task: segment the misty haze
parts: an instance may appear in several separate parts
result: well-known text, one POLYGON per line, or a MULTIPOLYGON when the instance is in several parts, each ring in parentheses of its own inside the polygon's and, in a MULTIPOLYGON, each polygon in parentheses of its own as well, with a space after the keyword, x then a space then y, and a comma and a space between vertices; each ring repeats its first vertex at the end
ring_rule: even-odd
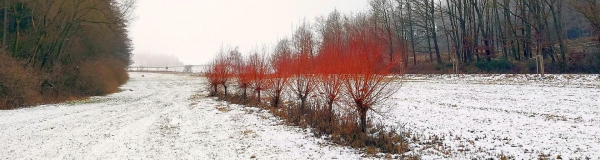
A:
POLYGON ((130 66, 151 67, 160 67, 179 66, 183 66, 184 64, 179 59, 179 58, 172 55, 154 54, 134 54, 133 57, 133 64, 130 66))

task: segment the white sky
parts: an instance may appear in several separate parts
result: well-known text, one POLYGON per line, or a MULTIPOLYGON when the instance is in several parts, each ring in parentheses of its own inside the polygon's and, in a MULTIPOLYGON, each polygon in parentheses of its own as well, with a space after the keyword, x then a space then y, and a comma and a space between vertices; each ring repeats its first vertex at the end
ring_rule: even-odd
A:
POLYGON ((130 36, 133 42, 134 49, 133 54, 157 54, 174 55, 186 64, 204 64, 211 60, 218 51, 222 44, 234 46, 239 46, 242 53, 246 54, 257 46, 274 45, 278 39, 291 35, 294 29, 303 19, 312 22, 319 16, 326 16, 335 9, 345 14, 368 10, 368 0, 137 0, 137 7, 135 11, 136 18, 130 25, 130 36))

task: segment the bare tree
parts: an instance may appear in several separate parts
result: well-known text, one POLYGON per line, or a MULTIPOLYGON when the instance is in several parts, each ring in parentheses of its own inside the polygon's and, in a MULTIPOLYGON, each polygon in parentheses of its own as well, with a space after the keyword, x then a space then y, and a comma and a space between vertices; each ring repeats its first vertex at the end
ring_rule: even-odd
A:
POLYGON ((271 84, 270 91, 272 95, 272 99, 271 104, 274 107, 279 107, 282 99, 282 95, 289 84, 292 64, 292 52, 290 46, 289 40, 286 38, 279 40, 274 50, 274 54, 271 56, 270 61, 272 72, 273 72, 269 79, 269 84, 271 84))
POLYGON ((314 76, 314 61, 313 59, 315 55, 314 50, 315 45, 314 40, 314 35, 310 29, 310 24, 303 22, 303 24, 298 28, 294 34, 292 39, 293 53, 292 75, 293 79, 291 83, 291 87, 294 93, 300 101, 300 113, 304 113, 304 111, 309 95, 312 94, 315 89, 316 85, 316 80, 314 76))
POLYGON ((588 21, 594 26, 598 33, 598 40, 600 43, 600 2, 597 0, 571 0, 570 3, 572 7, 577 11, 583 14, 588 21))
POLYGON ((379 26, 385 31, 383 32, 384 36, 378 36, 383 38, 380 40, 384 42, 387 44, 389 60, 390 62, 393 61, 394 53, 394 32, 392 32, 394 24, 393 19, 393 5, 391 0, 373 0, 370 4, 372 9, 373 15, 377 20, 379 26))
POLYGON ((3 29, 2 46, 0 46, 0 49, 5 49, 7 44, 7 34, 8 22, 8 18, 9 0, 4 0, 4 4, 2 8, 4 12, 3 15, 4 15, 3 20, 3 29))

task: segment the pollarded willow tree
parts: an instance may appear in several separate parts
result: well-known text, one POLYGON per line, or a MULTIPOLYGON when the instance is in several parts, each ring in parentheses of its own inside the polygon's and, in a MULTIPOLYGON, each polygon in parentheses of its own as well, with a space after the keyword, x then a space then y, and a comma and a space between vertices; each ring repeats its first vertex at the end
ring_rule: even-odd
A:
POLYGON ((217 95, 218 92, 219 80, 220 82, 219 77, 217 71, 219 67, 219 64, 217 63, 218 62, 214 60, 208 64, 208 68, 205 70, 204 75, 207 79, 209 83, 209 86, 211 90, 210 95, 214 96, 217 95))
POLYGON ((248 99, 248 95, 247 93, 252 81, 251 72, 248 62, 247 58, 241 57, 238 59, 233 59, 232 62, 233 65, 235 82, 236 82, 239 89, 241 90, 243 99, 246 100, 248 99))
POLYGON ((367 116, 367 112, 373 109, 374 106, 386 100, 397 91, 394 80, 394 75, 391 71, 396 64, 395 62, 382 63, 384 58, 381 53, 385 49, 385 45, 378 42, 377 32, 383 31, 372 23, 373 19, 369 19, 369 17, 357 17, 355 21, 353 25, 349 30, 348 37, 348 53, 344 55, 342 60, 345 64, 340 73, 344 89, 344 93, 351 99, 347 102, 357 111, 360 122, 360 128, 363 133, 366 133, 367 116))
MULTIPOLYGON (((393 23, 388 26, 376 23, 377 17, 371 14, 359 14, 355 16, 341 16, 338 12, 334 12, 326 18, 322 18, 317 24, 311 25, 305 22, 296 30, 290 39, 285 38, 279 41, 270 53, 265 48, 255 51, 246 59, 228 58, 230 62, 221 64, 231 65, 233 75, 238 83, 238 87, 244 90, 248 81, 256 94, 256 99, 262 104, 262 99, 269 97, 271 107, 296 107, 286 106, 280 103, 284 100, 296 101, 298 112, 288 112, 290 118, 316 118, 311 120, 304 120, 331 127, 338 126, 343 123, 359 124, 355 127, 346 128, 366 134, 367 128, 367 112, 372 111, 379 111, 378 107, 398 90, 398 83, 394 81, 396 75, 402 74, 403 68, 406 60, 403 55, 406 50, 402 47, 408 44, 397 38, 403 36, 389 35, 391 29, 397 28, 393 23), (385 40, 390 38, 395 39, 391 46, 385 40), (337 119, 338 115, 350 117, 350 119, 337 119), (291 95, 286 100, 283 96, 287 93, 291 95), (328 121, 328 123, 321 123, 320 119, 328 121), (311 27, 316 26, 316 33, 311 27)), ((213 63, 211 72, 206 74, 211 83, 212 72, 217 73, 219 63, 213 63)), ((218 77, 212 85, 219 84, 218 77)))
POLYGON ((291 88, 295 95, 298 99, 300 101, 300 105, 299 109, 301 114, 303 114, 307 103, 308 97, 315 91, 317 82, 313 74, 314 72, 314 60, 315 54, 314 50, 315 44, 314 35, 310 28, 310 24, 304 22, 295 32, 292 39, 292 45, 293 49, 291 69, 293 79, 291 83, 291 88))
POLYGON ((259 103, 262 102, 262 93, 270 88, 269 77, 271 73, 270 64, 267 58, 266 51, 266 49, 263 49, 262 54, 257 51, 256 51, 249 56, 248 61, 248 65, 249 73, 251 84, 251 86, 256 94, 256 98, 259 103))
POLYGON ((292 53, 288 39, 284 38, 278 42, 274 50, 273 55, 271 55, 270 61, 272 73, 269 78, 270 90, 272 96, 271 105, 274 107, 279 107, 282 100, 282 96, 290 82, 290 78, 292 71, 292 53))
POLYGON ((342 56, 349 51, 345 38, 347 37, 343 27, 342 26, 342 21, 340 15, 336 10, 329 15, 327 19, 321 27, 320 32, 322 39, 319 48, 319 52, 315 62, 316 65, 315 70, 318 83, 317 88, 318 92, 322 93, 326 102, 326 108, 328 112, 328 120, 331 125, 335 116, 334 109, 334 104, 340 102, 343 86, 341 72, 346 63, 343 60, 342 56))

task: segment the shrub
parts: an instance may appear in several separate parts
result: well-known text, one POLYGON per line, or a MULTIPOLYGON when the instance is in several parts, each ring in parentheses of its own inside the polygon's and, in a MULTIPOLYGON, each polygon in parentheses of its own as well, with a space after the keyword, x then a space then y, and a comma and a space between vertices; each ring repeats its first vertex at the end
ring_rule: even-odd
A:
POLYGON ((536 73, 536 61, 534 60, 527 60, 526 63, 527 69, 527 73, 536 73))
POLYGON ((569 59, 568 57, 569 62, 567 66, 569 71, 579 73, 600 73, 600 52, 598 51, 592 53, 578 52, 574 52, 570 54, 569 55, 569 59))
MULTIPOLYGON (((233 67, 232 73, 238 77, 238 87, 244 89, 243 76, 243 71, 247 66, 249 81, 257 96, 251 97, 249 101, 239 100, 245 95, 217 95, 222 99, 235 103, 239 103, 271 110, 273 114, 282 118, 287 124, 299 126, 303 128, 310 127, 314 128, 314 134, 318 136, 330 134, 333 142, 358 148, 370 147, 376 148, 380 151, 392 153, 402 153, 408 150, 403 134, 397 134, 395 130, 385 131, 383 126, 374 129, 366 114, 370 110, 375 110, 374 106, 381 104, 397 90, 394 80, 395 76, 391 71, 405 71, 401 53, 389 53, 386 44, 380 43, 382 32, 378 26, 371 23, 371 19, 357 18, 356 22, 352 21, 345 29, 324 37, 317 53, 313 53, 314 45, 311 32, 303 28, 299 29, 295 34, 291 46, 286 39, 279 42, 272 56, 267 59, 266 54, 252 53, 245 63, 246 67, 233 67), (267 91, 270 101, 263 103, 262 91, 267 91), (287 87, 289 96, 283 95, 287 87)), ((210 68, 206 75, 212 88, 217 92, 217 85, 222 83, 219 79, 218 57, 210 68)))
POLYGON ((373 109, 373 106, 383 102, 396 91, 394 84, 389 76, 393 76, 390 72, 394 65, 394 62, 383 63, 381 54, 385 46, 378 41, 377 37, 370 36, 376 31, 367 23, 358 26, 350 33, 349 44, 349 53, 342 61, 347 64, 340 73, 344 89, 343 91, 348 97, 347 103, 358 113, 360 124, 361 132, 366 133, 366 120, 367 112, 373 109))
MULTIPOLYGON (((84 96, 101 95, 118 92, 119 90, 119 86, 125 83, 129 78, 125 68, 126 65, 116 60, 108 58, 100 58, 86 61, 81 64, 81 67, 75 69, 74 75, 68 76, 63 76, 62 82, 67 83, 73 83, 71 84, 67 84, 64 86, 77 86, 79 94, 84 96)), ((64 73, 67 74, 73 74, 71 73, 64 73)))
POLYGON ((291 51, 287 42, 287 40, 283 39, 285 40, 281 40, 274 51, 274 55, 270 56, 270 66, 272 73, 269 77, 268 82, 271 86, 268 91, 270 92, 272 98, 271 101, 271 106, 275 107, 279 107, 283 98, 282 97, 286 90, 288 86, 290 81, 292 62, 291 51))
POLYGON ((266 59, 265 55, 255 53, 251 55, 250 56, 248 63, 250 72, 249 71, 251 82, 251 86, 254 90, 254 91, 257 95, 257 99, 255 99, 259 102, 262 102, 262 98, 261 96, 263 91, 267 90, 271 87, 270 86, 268 78, 271 73, 270 66, 269 62, 266 59))
POLYGON ((513 64, 510 60, 506 59, 501 59, 499 60, 493 60, 488 62, 486 61, 479 61, 475 64, 478 69, 488 72, 503 73, 505 73, 511 71, 513 64))
POLYGON ((34 70, 29 68, 25 68, 16 60, 6 55, 6 53, 0 51, 0 109, 12 109, 29 105, 33 105, 42 101, 38 86, 40 79, 37 75, 34 70))
POLYGON ((207 70, 206 70, 204 74, 207 79, 209 83, 210 89, 211 87, 210 95, 214 96, 217 95, 219 82, 218 76, 216 70, 217 65, 214 61, 210 63, 207 70))

